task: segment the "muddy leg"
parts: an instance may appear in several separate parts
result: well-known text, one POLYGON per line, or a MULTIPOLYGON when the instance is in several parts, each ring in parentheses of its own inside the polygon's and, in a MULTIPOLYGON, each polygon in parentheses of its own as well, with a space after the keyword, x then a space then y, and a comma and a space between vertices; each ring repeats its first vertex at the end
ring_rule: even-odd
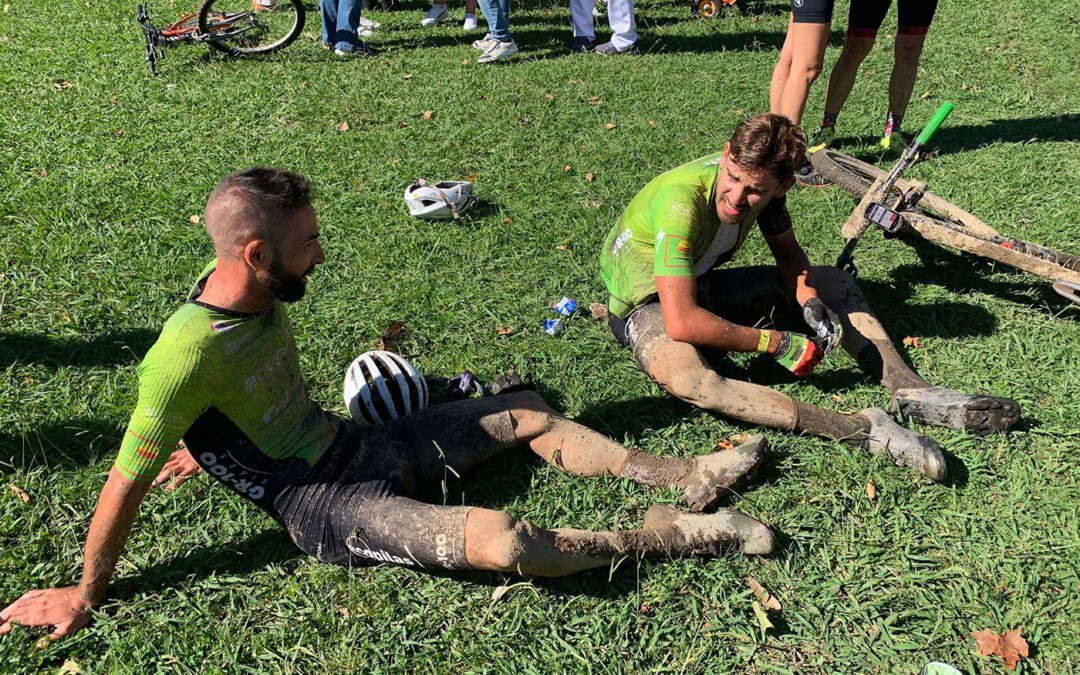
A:
POLYGON ((562 576, 588 569, 607 566, 623 558, 700 555, 717 555, 728 549, 737 549, 747 554, 760 555, 770 553, 775 541, 767 526, 731 508, 707 515, 685 514, 670 506, 658 505, 649 510, 643 527, 639 530, 597 532, 565 528, 545 530, 501 512, 477 508, 470 511, 466 522, 465 547, 467 561, 472 568, 550 576, 562 576))
POLYGON ((528 444, 535 453, 559 469, 581 477, 618 476, 647 486, 683 489, 683 498, 694 511, 711 510, 724 495, 740 486, 756 469, 764 457, 766 445, 762 437, 730 451, 691 458, 662 457, 630 449, 601 434, 559 415, 533 392, 522 392, 508 397, 509 410, 517 439, 528 444))
POLYGON ((832 267, 814 267, 813 272, 814 284, 822 298, 840 317, 845 331, 843 346, 869 374, 879 379, 894 395, 889 408, 892 412, 921 423, 966 430, 979 435, 1003 430, 1020 418, 1020 404, 1008 398, 965 393, 942 387, 933 387, 906 365, 849 274, 832 267))
POLYGON ((812 269, 812 283, 825 303, 839 315, 844 328, 843 346, 867 373, 879 380, 891 391, 901 388, 917 388, 930 386, 904 362, 851 276, 839 268, 820 266, 812 269))

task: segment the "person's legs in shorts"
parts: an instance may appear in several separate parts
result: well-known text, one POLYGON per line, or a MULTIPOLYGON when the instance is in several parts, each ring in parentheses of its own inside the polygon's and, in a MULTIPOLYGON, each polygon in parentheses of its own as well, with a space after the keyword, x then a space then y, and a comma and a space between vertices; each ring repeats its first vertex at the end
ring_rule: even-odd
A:
POLYGON ((859 67, 870 52, 876 39, 876 35, 892 0, 864 0, 851 3, 849 10, 848 28, 842 51, 830 74, 828 82, 823 117, 819 129, 832 128, 848 97, 853 86, 859 67))
MULTIPOLYGON (((523 442, 554 465, 569 472, 587 476, 615 474, 650 484, 675 483, 699 467, 690 460, 672 460, 671 464, 645 461, 645 471, 659 482, 644 480, 628 471, 639 454, 554 413, 536 394, 526 391, 489 399, 471 400, 433 407, 371 430, 362 446, 371 449, 355 462, 369 479, 341 489, 324 510, 331 515, 331 530, 340 533, 354 559, 391 563, 421 569, 485 569, 557 576, 609 564, 622 557, 705 554, 714 555, 729 547, 751 554, 769 553, 774 541, 766 525, 728 508, 709 515, 686 514, 669 507, 653 507, 640 530, 601 532, 566 529, 545 530, 501 512, 464 506, 436 506, 412 499, 417 490, 466 471, 512 445, 523 442)), ((727 451, 737 460, 741 453, 727 451)))
POLYGON ((789 18, 788 31, 770 82, 770 111, 787 117, 795 123, 800 123, 810 87, 822 70, 824 53, 831 28, 832 0, 807 0, 798 7, 792 2, 792 13, 789 18))

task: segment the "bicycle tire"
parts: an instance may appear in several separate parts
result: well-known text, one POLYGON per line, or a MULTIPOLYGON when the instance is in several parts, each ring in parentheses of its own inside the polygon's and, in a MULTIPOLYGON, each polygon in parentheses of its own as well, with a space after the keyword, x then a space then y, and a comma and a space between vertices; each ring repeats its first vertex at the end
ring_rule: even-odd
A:
MULTIPOLYGON (((861 199, 875 180, 888 176, 888 172, 878 167, 845 155, 827 149, 811 154, 810 159, 815 169, 825 178, 861 199)), ((1001 236, 996 230, 965 210, 951 203, 931 192, 925 192, 919 201, 918 208, 943 220, 949 220, 983 237, 1001 236)), ((890 201, 894 201, 911 188, 911 182, 899 179, 890 192, 890 201)))
POLYGON ((1080 285, 1080 256, 1062 253, 1030 242, 997 236, 994 240, 983 238, 956 224, 917 209, 903 213, 907 225, 924 239, 933 243, 991 260, 1055 281, 1063 280, 1080 285))
POLYGON ((262 5, 255 0, 202 0, 198 10, 198 22, 201 41, 205 41, 213 49, 235 56, 272 53, 280 50, 292 43, 303 31, 306 15, 303 0, 277 0, 271 4, 272 9, 261 9, 262 5))

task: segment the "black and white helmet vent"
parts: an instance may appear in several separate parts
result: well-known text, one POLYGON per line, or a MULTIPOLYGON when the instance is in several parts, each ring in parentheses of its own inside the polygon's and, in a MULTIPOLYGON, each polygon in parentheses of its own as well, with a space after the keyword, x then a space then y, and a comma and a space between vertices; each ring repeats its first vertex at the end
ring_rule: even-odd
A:
POLYGON ((345 376, 344 399, 352 417, 360 424, 377 425, 408 415, 427 406, 429 395, 427 384, 422 375, 403 357, 388 351, 370 351, 356 358, 350 366, 345 376))

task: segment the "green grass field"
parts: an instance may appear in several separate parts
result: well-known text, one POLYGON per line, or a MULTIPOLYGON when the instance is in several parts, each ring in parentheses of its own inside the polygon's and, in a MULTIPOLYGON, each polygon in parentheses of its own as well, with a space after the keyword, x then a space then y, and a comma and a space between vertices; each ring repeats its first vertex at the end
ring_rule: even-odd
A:
MULTIPOLYGON (((343 368, 395 319, 409 325, 405 349, 426 374, 449 376, 470 368, 486 380, 509 365, 534 373, 547 400, 571 417, 649 452, 691 456, 746 428, 672 400, 646 378, 600 323, 578 315, 557 339, 538 330, 550 304, 567 294, 584 303, 604 300, 596 258, 605 233, 636 190, 661 170, 721 148, 737 121, 768 107, 768 82, 786 26, 786 1, 745 2, 719 20, 695 22, 683 3, 652 0, 639 4, 641 58, 570 58, 569 7, 544 0, 514 10, 511 21, 523 53, 505 64, 480 67, 458 23, 420 31, 424 3, 412 0, 371 39, 380 57, 343 61, 320 49, 316 7, 299 41, 276 56, 245 61, 219 58, 200 45, 168 51, 157 79, 147 74, 132 1, 3 0, 0 16, 0 582, 0 606, 30 589, 76 582, 89 518, 134 402, 136 365, 213 251, 201 225, 193 224, 214 184, 229 170, 266 163, 304 172, 315 182, 328 262, 312 277, 308 297, 291 312, 313 398, 339 411, 343 368), (412 179, 473 177, 485 207, 461 225, 409 219, 400 195, 412 179)), ((1003 671, 1002 661, 975 655, 970 631, 1022 629, 1033 650, 1019 672, 1080 672, 1076 603, 1080 602, 1080 430, 1080 316, 1039 279, 925 244, 912 247, 871 234, 859 249, 860 283, 895 338, 921 337, 923 348, 902 347, 909 361, 934 384, 1015 397, 1025 416, 1010 432, 980 439, 948 430, 927 430, 950 454, 950 479, 940 486, 838 443, 768 432, 773 449, 763 480, 733 504, 773 525, 781 546, 772 558, 649 562, 552 581, 486 574, 429 576, 387 566, 352 570, 320 565, 298 553, 271 519, 206 478, 146 500, 106 604, 80 635, 38 651, 34 631, 20 630, 0 640, 0 672, 55 672, 70 658, 89 672, 372 673, 739 672, 916 673, 929 659, 945 660, 970 673, 1003 671), (775 627, 763 636, 751 609, 750 575, 784 603, 775 627)), ((943 155, 915 172, 937 192, 1007 233, 1076 252, 1080 210, 1073 186, 1080 167, 1080 11, 1066 3, 1035 0, 982 3, 942 0, 905 125, 913 131, 947 98, 958 107, 936 139, 943 155)), ((651 504, 678 496, 613 479, 588 481, 561 474, 523 450, 498 459, 451 489, 449 500, 502 509, 544 527, 631 528, 651 504)), ((840 119, 838 149, 870 160, 885 114, 894 9, 840 119)), ((831 409, 849 411, 888 403, 888 396, 840 353, 806 382, 791 382, 766 363, 742 360, 749 376, 831 409)), ((797 188, 789 199, 798 234, 815 262, 832 262, 842 246, 838 228, 854 202, 837 188, 797 188)), ((159 24, 195 7, 193 2, 156 0, 149 10, 159 24)), ((848 2, 840 2, 826 64, 831 67, 842 41, 848 2)), ((754 234, 734 264, 767 262, 765 244, 754 234)), ((813 88, 806 120, 815 125, 824 95, 824 77, 813 88)))

